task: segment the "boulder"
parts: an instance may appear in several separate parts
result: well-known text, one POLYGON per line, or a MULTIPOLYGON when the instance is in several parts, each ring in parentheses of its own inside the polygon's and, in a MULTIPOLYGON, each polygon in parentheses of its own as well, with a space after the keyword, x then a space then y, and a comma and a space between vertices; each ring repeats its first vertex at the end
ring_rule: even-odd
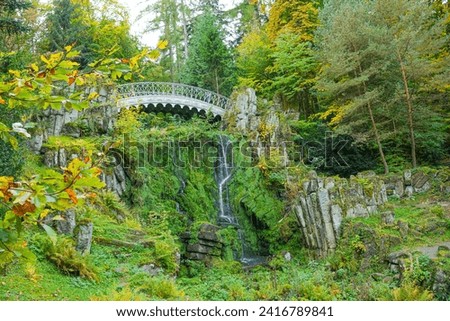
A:
POLYGON ((53 216, 54 219, 54 217, 59 215, 62 219, 54 220, 53 223, 57 232, 60 234, 69 235, 73 235, 75 227, 76 227, 76 217, 75 212, 72 208, 63 212, 57 212, 55 216, 53 216))
POLYGON ((450 293, 450 278, 445 271, 441 270, 443 269, 438 269, 435 274, 432 288, 437 297, 442 299, 447 298, 450 293))
POLYGON ((381 215, 382 222, 387 225, 392 225, 395 221, 395 215, 393 211, 385 211, 387 212, 383 212, 381 215))
POLYGON ((425 174, 422 172, 417 172, 412 178, 412 185, 414 189, 415 192, 420 193, 428 191, 431 187, 431 183, 429 181, 429 177, 425 174))
POLYGON ((406 186, 411 186, 412 184, 412 174, 410 170, 406 170, 403 174, 404 184, 406 186))
POLYGON ((86 254, 90 253, 91 245, 92 245, 93 227, 93 223, 89 222, 90 223, 83 224, 78 226, 77 240, 76 249, 79 253, 86 254))
POLYGON ((141 265, 140 270, 141 270, 146 273, 150 275, 151 276, 156 276, 162 274, 164 270, 162 268, 158 267, 153 264, 147 264, 142 266, 141 265))
POLYGON ((186 248, 185 258, 193 260, 210 261, 214 257, 220 257, 222 254, 223 246, 222 242, 217 234, 220 228, 211 224, 205 223, 201 225, 195 238, 192 235, 192 233, 188 232, 183 233, 180 237, 186 245, 185 250, 186 248))

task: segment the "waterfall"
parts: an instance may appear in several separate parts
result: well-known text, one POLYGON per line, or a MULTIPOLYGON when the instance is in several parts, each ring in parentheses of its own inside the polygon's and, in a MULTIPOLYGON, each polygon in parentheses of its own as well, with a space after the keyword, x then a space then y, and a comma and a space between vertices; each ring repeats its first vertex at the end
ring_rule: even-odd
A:
POLYGON ((228 184, 232 176, 233 164, 233 155, 232 144, 228 137, 224 135, 220 135, 218 145, 218 161, 216 169, 216 179, 218 187, 218 223, 222 225, 238 225, 231 208, 229 200, 229 193, 228 184))
POLYGON ((216 180, 218 188, 218 224, 222 226, 234 226, 237 230, 239 240, 241 243, 242 252, 235 256, 244 264, 250 266, 265 263, 266 258, 255 255, 249 246, 245 239, 244 231, 240 225, 232 210, 230 202, 228 186, 233 174, 234 165, 233 162, 233 148, 232 143, 228 137, 224 135, 219 135, 218 140, 218 157, 216 169, 216 180))

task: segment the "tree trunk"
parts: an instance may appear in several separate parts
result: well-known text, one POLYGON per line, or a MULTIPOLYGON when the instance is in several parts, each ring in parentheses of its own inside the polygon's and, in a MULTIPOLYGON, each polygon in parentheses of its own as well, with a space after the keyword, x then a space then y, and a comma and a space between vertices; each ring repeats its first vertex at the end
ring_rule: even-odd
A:
POLYGON ((188 58, 188 37, 187 22, 185 9, 184 0, 181 0, 181 7, 182 21, 183 27, 184 45, 184 60, 185 62, 188 58))
POLYGON ((220 94, 219 89, 219 79, 218 72, 217 68, 215 69, 214 70, 215 85, 217 94, 220 94))
POLYGON ((412 164, 413 168, 417 168, 416 148, 415 135, 414 133, 413 108, 408 82, 406 71, 401 54, 398 47, 396 48, 397 54, 397 58, 400 65, 404 87, 405 93, 405 99, 407 104, 408 112, 408 123, 410 136, 412 164))
POLYGON ((384 168, 385 175, 386 174, 390 173, 389 172, 388 164, 387 164, 386 160, 382 146, 380 136, 378 131, 373 113, 372 107, 370 101, 367 105, 373 129, 378 147, 380 155, 384 168))
MULTIPOLYGON (((380 136, 377 127, 373 112, 372 105, 370 101, 367 104, 368 112, 369 110, 369 115, 371 120, 372 126, 374 133, 380 156, 383 164, 384 169, 384 173, 387 174, 389 173, 389 169, 385 156, 382 145, 380 136)), ((365 81, 363 81, 363 85, 364 93, 367 93, 368 90, 367 85, 365 81)), ((360 75, 362 74, 362 68, 360 63, 358 63, 358 64, 360 75)))

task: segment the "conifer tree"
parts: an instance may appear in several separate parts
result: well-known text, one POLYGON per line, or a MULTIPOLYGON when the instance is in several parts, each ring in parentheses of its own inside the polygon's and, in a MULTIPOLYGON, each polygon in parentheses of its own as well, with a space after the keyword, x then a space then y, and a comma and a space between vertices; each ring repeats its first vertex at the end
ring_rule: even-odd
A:
POLYGON ((214 91, 220 94, 230 95, 233 85, 233 60, 230 51, 225 44, 223 33, 215 16, 209 11, 198 17, 194 25, 192 34, 189 45, 189 55, 181 77, 182 82, 214 91))

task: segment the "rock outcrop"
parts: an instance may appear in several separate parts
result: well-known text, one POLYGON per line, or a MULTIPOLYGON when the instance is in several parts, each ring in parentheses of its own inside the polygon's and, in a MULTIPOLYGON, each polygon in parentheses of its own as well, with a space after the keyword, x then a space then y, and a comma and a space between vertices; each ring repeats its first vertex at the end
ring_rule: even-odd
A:
MULTIPOLYGON (((114 100, 111 96, 112 90, 104 88, 98 90, 99 96, 96 101, 97 106, 83 111, 69 110, 62 108, 58 110, 49 109, 45 111, 38 117, 39 129, 36 129, 29 142, 29 147, 34 153, 42 155, 43 161, 46 166, 58 168, 66 167, 69 162, 80 156, 79 150, 65 146, 53 146, 49 147, 47 143, 50 137, 59 136, 70 137, 74 139, 82 138, 83 136, 95 134, 103 134, 112 131, 117 117, 118 111, 116 107, 111 106, 109 102, 114 100)), ((126 189, 126 174, 120 160, 113 159, 101 175, 101 179, 105 182, 107 189, 116 192, 120 197, 126 189)))
POLYGON ((237 95, 234 106, 231 110, 227 112, 226 117, 226 122, 236 127, 239 131, 244 132, 249 132, 256 131, 258 126, 259 122, 257 118, 257 99, 255 91, 251 88, 247 88, 242 92, 237 95))
POLYGON ((219 227, 209 224, 205 223, 200 226, 197 235, 194 236, 193 233, 188 232, 184 233, 181 237, 182 241, 186 244, 185 251, 185 258, 192 260, 198 260, 207 262, 212 260, 215 257, 221 257, 223 248, 223 243, 218 235, 219 227))
MULTIPOLYGON (((431 188, 430 177, 422 172, 418 172, 413 175, 409 170, 400 176, 390 176, 385 183, 385 178, 378 176, 373 172, 369 171, 353 176, 349 179, 327 178, 318 177, 315 172, 311 172, 308 179, 303 182, 302 190, 294 207, 306 247, 316 252, 317 256, 324 256, 333 251, 336 247, 340 234, 341 222, 345 218, 367 217, 379 211, 380 207, 388 200, 388 194, 400 197, 407 197, 415 193, 425 192, 431 188)), ((395 219, 392 212, 387 212, 382 215, 383 222, 389 225, 394 223, 395 219)))
POLYGON ((83 224, 79 224, 77 227, 78 230, 76 240, 76 250, 83 254, 87 254, 91 252, 90 251, 92 243, 93 231, 93 227, 94 227, 92 222, 88 222, 83 224))
MULTIPOLYGON (((234 93, 234 106, 226 112, 224 119, 227 129, 231 132, 235 132, 246 135, 250 141, 246 154, 254 159, 258 159, 265 158, 266 160, 272 157, 281 160, 280 166, 287 166, 289 162, 286 143, 284 139, 287 127, 280 120, 280 108, 279 104, 275 103, 271 106, 265 106, 262 110, 258 110, 258 101, 254 90, 250 88, 234 93)), ((284 117, 292 117, 292 115, 284 115, 284 117)))

